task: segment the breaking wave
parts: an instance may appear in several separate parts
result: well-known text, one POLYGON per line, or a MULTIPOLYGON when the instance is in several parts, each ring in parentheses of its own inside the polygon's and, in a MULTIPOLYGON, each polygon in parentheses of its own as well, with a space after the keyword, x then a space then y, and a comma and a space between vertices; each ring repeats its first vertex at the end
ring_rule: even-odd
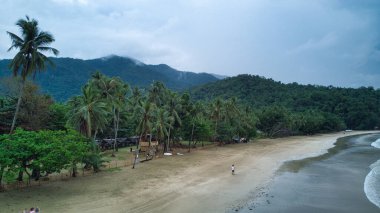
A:
MULTIPOLYGON (((364 183, 364 190, 367 197, 370 201, 378 207, 380 208, 380 160, 377 160, 376 162, 370 165, 371 170, 367 176, 366 177, 364 183)), ((370 145, 377 148, 380 148, 380 139, 378 139, 374 142, 370 145)))
POLYGON ((376 148, 379 148, 380 150, 380 139, 377 139, 375 142, 371 143, 371 147, 372 146, 376 148))

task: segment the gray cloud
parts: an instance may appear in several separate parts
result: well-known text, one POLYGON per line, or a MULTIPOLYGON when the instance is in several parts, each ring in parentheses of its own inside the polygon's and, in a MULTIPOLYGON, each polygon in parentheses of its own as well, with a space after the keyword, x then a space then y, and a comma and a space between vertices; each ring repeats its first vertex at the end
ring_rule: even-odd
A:
POLYGON ((242 0, 236 2, 224 0, 164 0, 160 1, 148 0, 53 0, 49 1, 37 0, 26 1, 16 0, 4 0, 0 9, 0 31, 0 58, 11 58, 15 52, 6 52, 10 43, 5 31, 19 32, 14 23, 26 14, 39 20, 42 29, 52 32, 57 39, 53 46, 61 50, 61 56, 84 58, 94 58, 112 54, 130 56, 146 63, 165 63, 179 69, 228 75, 243 73, 257 74, 286 82, 294 82, 351 87, 368 86, 380 87, 380 31, 378 27, 380 18, 380 2, 376 0, 322 0, 308 1, 286 0, 282 1, 242 0))

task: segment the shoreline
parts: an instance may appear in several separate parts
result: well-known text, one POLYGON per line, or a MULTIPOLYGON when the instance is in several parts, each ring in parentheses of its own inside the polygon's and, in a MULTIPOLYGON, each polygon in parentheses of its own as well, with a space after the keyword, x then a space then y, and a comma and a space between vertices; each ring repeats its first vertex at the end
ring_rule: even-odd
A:
MULTIPOLYGON (((377 212, 380 210, 375 206, 378 201, 378 196, 376 196, 376 189, 378 184, 368 187, 368 183, 365 183, 365 178, 370 170, 371 164, 379 158, 380 150, 374 148, 370 146, 371 142, 379 138, 380 134, 362 134, 339 138, 334 147, 328 150, 328 153, 314 157, 293 161, 289 161, 283 164, 276 174, 273 181, 266 188, 263 196, 253 200, 242 209, 241 213, 248 213, 252 211, 265 213, 274 212, 295 213, 300 212, 330 212, 328 211, 353 213, 360 212, 377 212), (375 193, 373 202, 371 203, 367 193, 375 193), (368 191, 363 190, 367 184, 368 191)), ((377 181, 379 177, 374 175, 373 180, 377 181)))
POLYGON ((236 144, 199 150, 179 156, 173 156, 138 164, 136 169, 123 168, 119 171, 109 172, 102 172, 89 177, 79 178, 65 182, 57 182, 23 190, 0 193, 0 206, 5 207, 5 212, 12 212, 33 206, 38 206, 45 212, 64 212, 68 211, 75 212, 216 212, 235 211, 243 207, 246 202, 261 193, 263 188, 270 183, 276 172, 284 162, 318 156, 327 153, 328 149, 333 147, 337 139, 346 136, 379 132, 380 131, 354 131, 326 134, 321 134, 310 136, 294 136, 285 138, 269 139, 260 139, 254 142, 246 144, 236 144), (230 166, 235 163, 236 175, 231 176, 230 166))

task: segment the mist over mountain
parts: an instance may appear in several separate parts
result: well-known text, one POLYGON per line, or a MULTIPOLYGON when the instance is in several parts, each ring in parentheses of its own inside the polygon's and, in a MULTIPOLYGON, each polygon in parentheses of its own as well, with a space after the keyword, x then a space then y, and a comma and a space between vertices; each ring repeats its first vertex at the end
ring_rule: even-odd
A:
MULTIPOLYGON (((47 93, 53 96, 56 101, 65 101, 71 97, 80 93, 80 89, 88 80, 94 72, 99 71, 108 76, 117 76, 132 86, 145 87, 149 86, 154 81, 161 81, 169 88, 177 91, 181 91, 195 86, 219 80, 214 75, 206 73, 198 73, 179 71, 165 64, 153 65, 145 64, 137 60, 131 58, 112 55, 106 57, 88 60, 68 58, 51 58, 56 67, 48 67, 46 71, 37 74, 35 80, 36 83, 41 86, 42 91, 47 93)), ((0 77, 10 76, 11 73, 8 67, 10 62, 9 58, 0 60, 0 77)))

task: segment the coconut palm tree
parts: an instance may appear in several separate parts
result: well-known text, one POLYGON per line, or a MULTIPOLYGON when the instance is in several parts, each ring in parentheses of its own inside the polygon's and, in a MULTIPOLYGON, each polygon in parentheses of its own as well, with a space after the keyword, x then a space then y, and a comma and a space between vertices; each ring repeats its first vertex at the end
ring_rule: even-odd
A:
POLYGON ((155 105, 148 101, 146 101, 138 108, 139 118, 139 124, 138 124, 136 132, 140 134, 140 138, 142 138, 143 136, 144 141, 147 141, 147 135, 151 133, 152 131, 152 121, 154 116, 153 112, 154 112, 155 105))
POLYGON ((100 72, 96 72, 93 76, 91 83, 94 87, 97 92, 100 96, 99 98, 103 99, 104 101, 108 103, 111 109, 113 117, 114 135, 113 151, 112 156, 115 156, 115 152, 118 151, 117 142, 117 138, 119 129, 120 119, 120 114, 126 107, 126 96, 129 88, 128 85, 123 82, 120 78, 114 77, 110 78, 106 76, 101 74, 100 72))
POLYGON ((174 127, 180 127, 182 124, 181 117, 180 119, 178 111, 179 112, 181 107, 180 102, 176 93, 174 93, 170 92, 168 96, 168 102, 166 106, 168 112, 170 117, 172 118, 170 124, 171 124, 171 128, 169 128, 168 135, 168 142, 167 146, 171 145, 170 144, 171 129, 174 129, 174 127))
POLYGON ((223 105, 224 105, 223 101, 219 98, 217 98, 211 105, 211 115, 212 121, 213 119, 215 123, 214 130, 214 140, 216 139, 217 135, 218 122, 220 121, 223 115, 223 105))
MULTIPOLYGON (((169 116, 169 114, 165 109, 161 108, 160 108, 156 110, 155 120, 156 120, 153 127, 153 132, 155 132, 156 136, 161 143, 161 141, 165 141, 165 136, 169 136, 168 130, 173 126, 171 125, 173 118, 169 116)), ((167 148, 167 144, 164 142, 165 144, 165 152, 167 148)))
POLYGON ((108 112, 107 104, 98 99, 94 91, 90 85, 85 85, 82 89, 83 95, 72 98, 67 104, 72 108, 68 113, 68 123, 72 125, 76 129, 90 139, 93 135, 96 139, 96 135, 99 130, 102 131, 106 126, 108 122, 107 116, 108 112))
POLYGON ((166 95, 168 91, 163 83, 158 81, 154 81, 149 90, 148 96, 148 100, 153 103, 158 107, 160 107, 164 105, 165 103, 166 95))
POLYGON ((53 35, 48 32, 44 31, 40 31, 37 21, 26 16, 26 19, 19 19, 15 24, 21 29, 21 37, 11 32, 7 32, 11 39, 12 43, 11 47, 7 50, 17 49, 18 53, 14 57, 11 62, 9 66, 12 71, 14 76, 20 75, 22 80, 19 95, 13 120, 10 132, 12 133, 14 131, 20 106, 24 87, 26 78, 31 75, 35 76, 38 71, 42 71, 46 69, 45 63, 47 62, 51 65, 53 65, 52 61, 46 56, 41 52, 51 52, 55 55, 58 55, 59 51, 57 49, 47 46, 55 41, 53 35))

